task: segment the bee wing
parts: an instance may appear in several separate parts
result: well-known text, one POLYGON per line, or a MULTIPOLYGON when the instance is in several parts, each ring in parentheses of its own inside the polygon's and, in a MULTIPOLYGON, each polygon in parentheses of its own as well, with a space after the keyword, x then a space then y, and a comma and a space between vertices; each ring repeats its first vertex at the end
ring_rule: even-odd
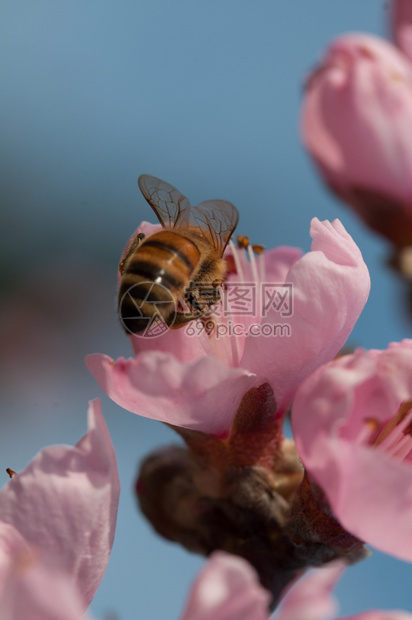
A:
POLYGON ((234 205, 229 202, 221 200, 209 200, 201 203, 196 207, 191 207, 185 210, 181 217, 179 224, 179 228, 193 228, 204 237, 207 242, 212 244, 215 249, 222 255, 231 236, 238 222, 238 212, 234 205))
POLYGON ((152 208, 163 227, 173 227, 177 224, 181 217, 183 212, 190 208, 190 204, 187 198, 171 185, 155 177, 148 175, 141 175, 138 180, 138 185, 144 197, 152 208))

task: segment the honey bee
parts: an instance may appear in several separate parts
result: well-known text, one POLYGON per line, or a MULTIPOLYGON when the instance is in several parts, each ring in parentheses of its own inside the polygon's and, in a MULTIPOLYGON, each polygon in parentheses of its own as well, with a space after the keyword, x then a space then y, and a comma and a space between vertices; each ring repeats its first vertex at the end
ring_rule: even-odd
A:
POLYGON ((146 330, 157 320, 167 327, 175 329, 182 327, 191 320, 201 318, 220 297, 218 286, 223 280, 226 272, 226 265, 223 254, 238 221, 238 211, 231 203, 221 200, 208 200, 192 208, 187 198, 171 185, 153 176, 143 175, 138 178, 139 188, 156 215, 163 229, 146 237, 140 234, 133 239, 119 267, 121 278, 118 299, 119 315, 126 332, 132 335, 146 330))

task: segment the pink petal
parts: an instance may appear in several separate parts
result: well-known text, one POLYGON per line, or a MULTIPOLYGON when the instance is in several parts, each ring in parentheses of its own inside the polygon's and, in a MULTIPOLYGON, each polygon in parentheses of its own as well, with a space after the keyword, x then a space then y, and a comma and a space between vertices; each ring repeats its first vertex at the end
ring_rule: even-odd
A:
POLYGON ((386 610, 375 610, 371 611, 367 611, 347 618, 346 620, 412 620, 412 614, 405 611, 395 610, 396 611, 386 610))
POLYGON ((412 60, 412 6, 410 0, 392 0, 392 9, 393 29, 395 42, 404 53, 412 60))
POLYGON ((264 256, 266 281, 270 282, 283 283, 287 281, 287 276, 290 269, 302 256, 303 253, 301 249, 287 246, 279 246, 264 253, 264 256))
POLYGON ((186 608, 181 620, 269 620, 268 608, 270 596, 260 585, 254 569, 243 559, 223 552, 215 552, 210 557, 206 565, 197 578, 192 588, 186 608))
POLYGON ((320 620, 331 617, 337 610, 337 605, 335 600, 331 593, 342 573, 344 569, 344 563, 336 562, 323 568, 317 569, 308 573, 298 581, 286 595, 276 616, 276 620, 320 620))
MULTIPOLYGON (((334 616, 337 611, 337 602, 332 595, 332 591, 344 569, 344 563, 334 562, 324 567, 311 571, 298 581, 287 594, 279 610, 275 616, 276 620, 322 620, 334 616)), ((375 610, 363 612, 347 618, 344 620, 412 620, 412 614, 402 611, 385 611, 375 610)))
POLYGON ((13 526, 0 521, 0 617, 4 620, 69 620, 79 620, 83 619, 84 604, 75 588, 72 577, 64 575, 56 566, 47 566, 40 558, 40 551, 30 546, 13 526))
MULTIPOLYGON (((280 246, 263 251, 261 255, 254 254, 254 259, 258 265, 262 261, 264 264, 265 280, 270 282, 283 283, 288 272, 291 267, 302 255, 302 251, 300 248, 285 246, 280 246)), ((229 283, 234 281, 239 282, 249 282, 255 280, 253 270, 251 266, 249 250, 242 250, 229 246, 225 254, 225 258, 232 257, 234 263, 234 252, 236 252, 236 257, 239 262, 241 273, 235 272, 228 273, 227 280, 229 283)))
POLYGON ((4 591, 7 578, 15 560, 15 558, 30 553, 29 545, 28 544, 23 537, 13 526, 0 521, 0 601, 4 591))
POLYGON ((240 368, 229 368, 213 357, 203 357, 188 364, 183 364, 170 354, 154 351, 140 354, 137 358, 126 360, 121 358, 115 362, 108 356, 97 354, 86 357, 86 365, 106 394, 118 404, 128 410, 143 416, 171 424, 218 435, 228 430, 243 395, 256 381, 255 375, 240 368))
POLYGON ((355 187, 364 189, 412 204, 412 143, 409 137, 412 131, 412 67, 398 50, 385 41, 371 35, 351 34, 335 40, 329 49, 322 64, 310 79, 302 110, 302 136, 306 147, 330 185, 338 191, 344 192, 355 187))
POLYGON ((83 602, 73 583, 71 578, 40 564, 24 565, 19 566, 19 561, 17 558, 16 565, 5 582, 3 594, 0 598, 0 617, 5 620, 88 620, 83 614, 84 608, 83 602))
POLYGON ((375 446, 366 445, 357 441, 369 417, 381 422, 387 421, 398 411, 400 404, 412 398, 412 341, 405 341, 390 347, 387 351, 358 352, 354 355, 343 357, 320 369, 305 382, 298 391, 292 408, 292 422, 297 448, 305 466, 325 492, 335 515, 346 529, 359 538, 381 550, 408 561, 412 561, 412 462, 398 460, 375 446))
POLYGON ((89 431, 75 447, 55 446, 43 449, 23 471, 9 481, 0 494, 0 520, 13 525, 29 543, 38 548, 44 558, 57 562, 59 568, 68 573, 75 579, 86 606, 90 603, 105 571, 113 543, 120 487, 114 450, 100 410, 100 404, 98 400, 91 402, 88 415, 89 431))
POLYGON ((143 352, 156 351, 172 354, 178 360, 183 363, 189 363, 205 355, 205 349, 203 345, 203 339, 198 337, 194 337, 187 334, 187 328, 183 328, 175 330, 170 329, 157 337, 150 338, 142 337, 138 335, 130 336, 130 340, 133 348, 134 354, 138 355, 143 352))
POLYGON ((240 364, 263 379, 265 377, 272 387, 280 410, 285 411, 301 381, 321 365, 333 358, 343 346, 363 308, 369 294, 370 284, 369 274, 359 249, 338 220, 321 222, 315 217, 311 224, 312 250, 292 266, 285 280, 292 284, 293 306, 293 316, 282 318, 274 312, 266 317, 265 323, 290 325, 290 337, 247 338, 244 354, 240 364))

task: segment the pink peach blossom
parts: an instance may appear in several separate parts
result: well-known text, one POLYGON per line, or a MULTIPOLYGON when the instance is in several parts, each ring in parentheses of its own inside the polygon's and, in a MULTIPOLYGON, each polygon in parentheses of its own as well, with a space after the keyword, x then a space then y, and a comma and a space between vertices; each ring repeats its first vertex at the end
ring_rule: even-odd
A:
POLYGON ((292 426, 297 447, 305 468, 325 493, 335 516, 346 530, 380 550, 408 561, 412 560, 412 440, 410 434, 412 415, 412 339, 389 345, 387 350, 358 351, 333 361, 318 370, 304 382, 297 392, 292 409, 292 426))
POLYGON ((349 34, 336 39, 330 46, 320 65, 309 79, 302 109, 302 134, 303 142, 329 187, 354 208, 367 224, 400 246, 410 244, 412 237, 412 130, 412 66, 406 57, 391 44, 372 35, 360 34, 349 34))
MULTIPOLYGON (((0 523, 3 529, 12 525, 21 538, 19 543, 36 549, 41 561, 68 576, 80 594, 84 610, 90 603, 105 572, 114 538, 120 487, 114 449, 101 413, 100 404, 98 400, 91 402, 88 414, 89 432, 74 446, 54 446, 43 449, 24 470, 12 478, 0 492, 0 523)), ((2 566, 0 560, 0 578, 2 575, 2 566)))
POLYGON ((300 382, 320 365, 334 357, 346 341, 368 297, 370 283, 368 271, 357 246, 338 220, 321 222, 314 217, 311 225, 312 251, 300 258, 297 249, 282 248, 268 252, 248 262, 243 251, 232 249, 235 268, 228 276, 227 287, 252 281, 258 292, 262 284, 270 286, 288 284, 292 292, 290 312, 284 317, 275 306, 264 298, 265 311, 253 316, 239 314, 230 303, 228 291, 226 300, 234 314, 230 320, 240 326, 240 334, 229 333, 227 317, 213 317, 217 327, 213 333, 196 335, 197 324, 193 321, 185 328, 170 331, 156 339, 131 338, 136 354, 133 359, 113 361, 109 356, 97 354, 86 357, 87 367, 110 398, 129 411, 175 425, 218 435, 227 433, 243 396, 252 387, 267 382, 274 391, 279 417, 285 413, 300 382), (261 330, 262 325, 277 326, 287 331, 266 337, 261 330))

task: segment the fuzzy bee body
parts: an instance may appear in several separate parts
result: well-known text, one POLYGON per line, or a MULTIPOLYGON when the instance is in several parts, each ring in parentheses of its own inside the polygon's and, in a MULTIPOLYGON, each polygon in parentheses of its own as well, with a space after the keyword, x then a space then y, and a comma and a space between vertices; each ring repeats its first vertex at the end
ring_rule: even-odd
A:
POLYGON ((238 215, 234 206, 224 201, 209 201, 192 208, 185 197, 172 186, 154 177, 143 175, 139 180, 139 185, 145 197, 155 212, 164 229, 148 236, 142 241, 135 237, 119 267, 122 275, 119 291, 119 314, 126 332, 134 334, 147 329, 156 317, 162 320, 168 327, 179 328, 194 318, 202 316, 219 297, 218 292, 210 297, 210 290, 214 282, 222 281, 227 266, 221 255, 237 223, 238 215), (181 311, 182 299, 191 306, 193 312, 185 313, 181 311), (204 294, 204 285, 208 285, 209 295, 204 294))

